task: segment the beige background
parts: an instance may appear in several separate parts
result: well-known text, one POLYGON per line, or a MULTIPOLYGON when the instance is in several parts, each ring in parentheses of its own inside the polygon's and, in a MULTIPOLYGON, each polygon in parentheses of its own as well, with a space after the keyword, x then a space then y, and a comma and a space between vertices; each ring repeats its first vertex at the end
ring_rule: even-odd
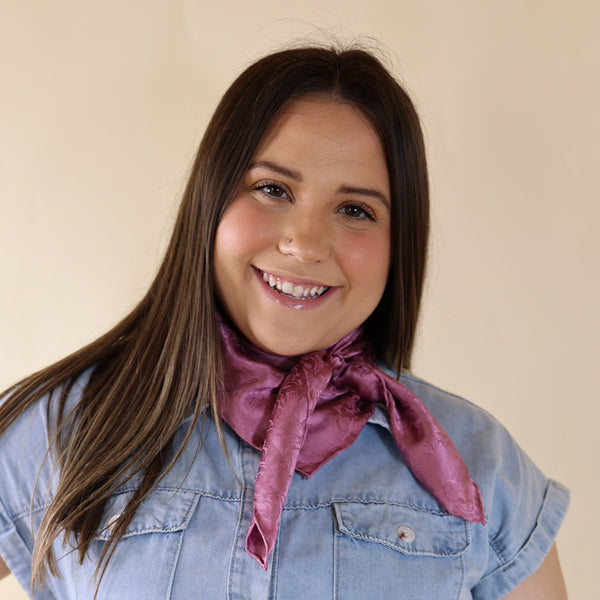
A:
MULTIPOLYGON (((597 598, 596 550, 600 533, 594 498, 599 495, 596 431, 600 415, 595 377, 600 338, 598 277, 600 184, 597 161, 600 154, 599 3, 583 0, 453 0, 342 0, 166 1, 0 0, 0 388, 95 338, 129 310, 142 295, 161 256, 191 158, 209 116, 227 85, 248 62, 292 39, 322 39, 323 30, 346 39, 373 35, 388 49, 392 65, 416 98, 427 135, 433 192, 434 240, 428 290, 414 371, 481 404, 498 416, 546 473, 571 487, 572 507, 558 540, 571 598, 597 598)), ((1 599, 24 598, 12 578, 0 584, 1 599)))

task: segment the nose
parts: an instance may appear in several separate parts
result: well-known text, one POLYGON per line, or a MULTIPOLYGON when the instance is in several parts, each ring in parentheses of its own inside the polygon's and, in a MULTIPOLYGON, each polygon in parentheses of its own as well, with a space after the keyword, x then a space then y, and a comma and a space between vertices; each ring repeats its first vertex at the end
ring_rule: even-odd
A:
POLYGON ((313 215, 307 215, 301 216, 296 214, 294 218, 290 220, 282 231, 281 237, 278 243, 278 248, 281 253, 294 258, 303 263, 322 262, 331 257, 331 234, 323 220, 313 215))

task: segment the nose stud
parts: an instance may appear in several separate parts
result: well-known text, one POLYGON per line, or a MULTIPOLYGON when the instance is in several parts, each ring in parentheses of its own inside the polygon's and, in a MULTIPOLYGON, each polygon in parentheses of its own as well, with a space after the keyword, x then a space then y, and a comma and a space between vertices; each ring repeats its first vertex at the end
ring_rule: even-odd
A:
POLYGON ((294 257, 301 262, 321 262, 326 259, 325 253, 326 251, 330 257, 331 249, 325 250, 324 246, 325 242, 320 238, 316 238, 310 235, 301 235, 294 238, 293 235, 282 235, 277 243, 278 250, 284 255, 294 257))

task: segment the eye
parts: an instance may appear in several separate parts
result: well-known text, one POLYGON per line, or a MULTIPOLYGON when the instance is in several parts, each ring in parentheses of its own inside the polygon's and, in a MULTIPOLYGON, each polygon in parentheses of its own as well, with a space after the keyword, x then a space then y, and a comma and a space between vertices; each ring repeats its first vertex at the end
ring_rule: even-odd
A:
POLYGON ((375 215, 371 208, 365 205, 358 203, 353 203, 351 204, 347 204, 341 207, 338 211, 343 215, 354 220, 365 220, 375 221, 376 219, 375 215))
POLYGON ((272 198, 281 199, 287 199, 289 196, 285 188, 275 183, 266 182, 256 184, 254 187, 254 189, 272 198))

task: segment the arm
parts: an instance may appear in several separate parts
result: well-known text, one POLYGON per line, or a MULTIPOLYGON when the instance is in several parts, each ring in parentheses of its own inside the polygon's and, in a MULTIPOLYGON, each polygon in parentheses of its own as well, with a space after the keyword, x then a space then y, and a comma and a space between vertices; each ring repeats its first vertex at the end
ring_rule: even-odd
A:
POLYGON ((556 545, 554 545, 543 563, 536 572, 530 576, 505 597, 505 600, 567 600, 567 594, 559 562, 556 545))
POLYGON ((5 577, 10 574, 10 572, 8 568, 0 556, 0 579, 4 578, 5 577))

